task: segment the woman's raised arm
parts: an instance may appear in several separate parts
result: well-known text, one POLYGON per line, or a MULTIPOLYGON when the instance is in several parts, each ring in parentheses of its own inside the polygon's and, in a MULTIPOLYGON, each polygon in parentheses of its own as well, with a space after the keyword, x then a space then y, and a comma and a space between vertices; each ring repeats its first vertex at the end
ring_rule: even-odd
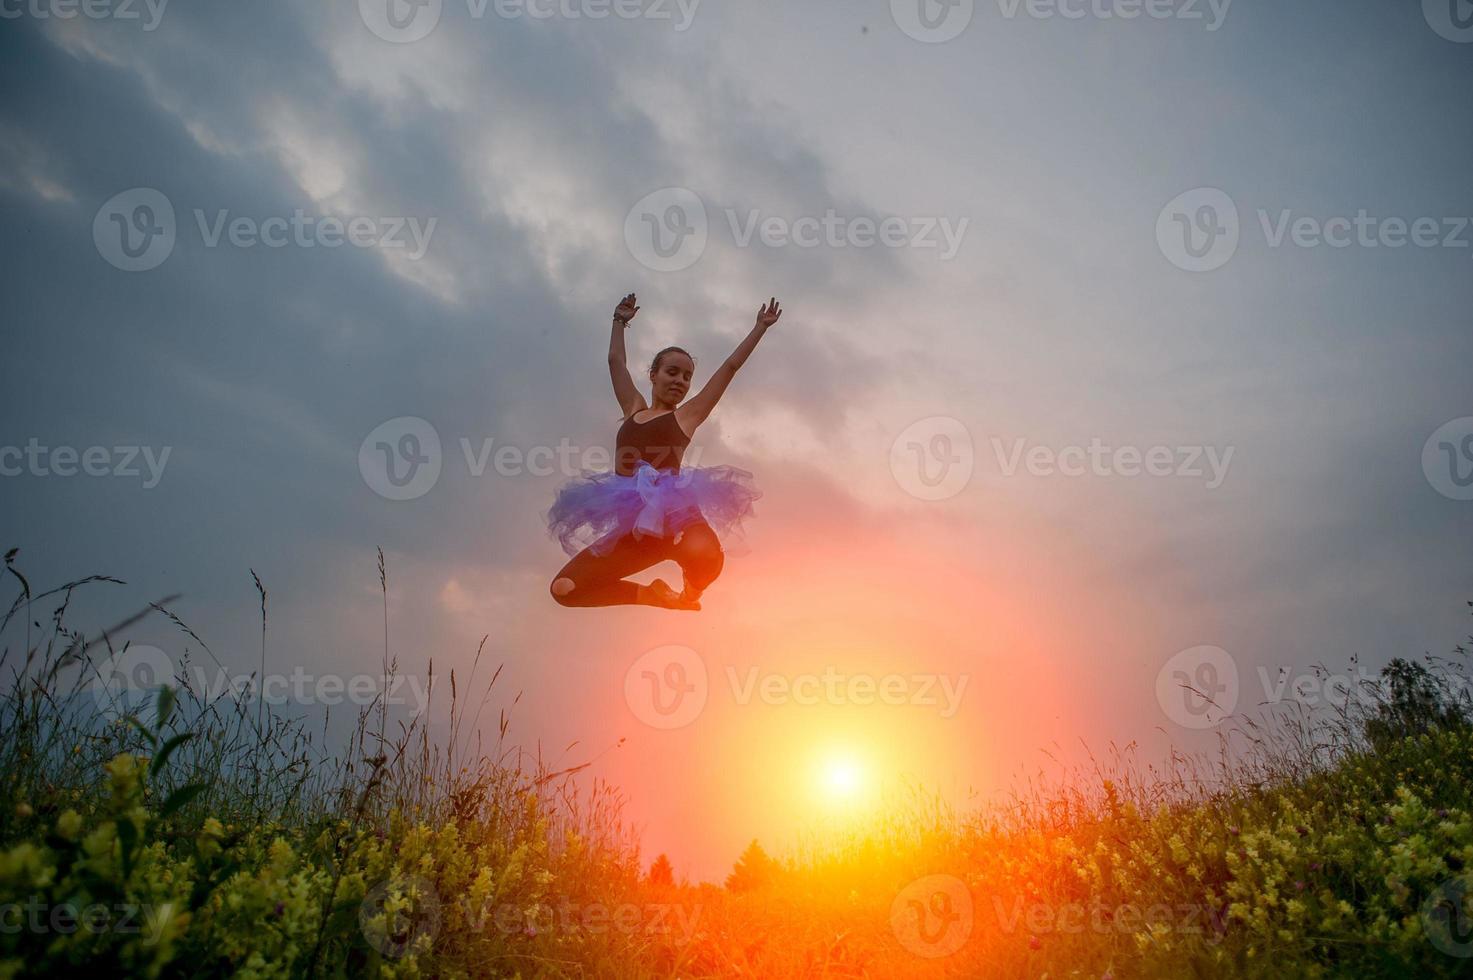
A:
POLYGON ((624 335, 624 331, 639 309, 635 294, 630 293, 620 302, 614 313, 608 358, 611 378, 615 394, 625 418, 647 407, 647 402, 636 386, 627 368, 624 335))
POLYGON ((699 393, 677 409, 679 420, 686 432, 691 432, 706 419, 719 401, 731 381, 755 348, 768 328, 777 322, 782 312, 774 296, 769 303, 759 308, 754 326, 747 336, 712 375, 699 393))

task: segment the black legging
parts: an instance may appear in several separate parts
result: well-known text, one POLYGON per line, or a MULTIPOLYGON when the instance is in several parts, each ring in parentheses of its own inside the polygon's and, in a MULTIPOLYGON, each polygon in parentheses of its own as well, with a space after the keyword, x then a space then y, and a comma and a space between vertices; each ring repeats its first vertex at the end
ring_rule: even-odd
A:
POLYGON ((624 535, 606 555, 598 556, 586 548, 567 562, 554 578, 553 585, 560 579, 572 580, 574 588, 562 596, 550 586, 553 597, 562 606, 583 607, 631 604, 636 601, 638 584, 624 579, 628 576, 664 560, 673 559, 682 567, 687 587, 703 590, 717 578, 724 564, 724 555, 718 537, 707 523, 700 521, 687 526, 675 541, 672 537, 635 539, 632 534, 624 535))

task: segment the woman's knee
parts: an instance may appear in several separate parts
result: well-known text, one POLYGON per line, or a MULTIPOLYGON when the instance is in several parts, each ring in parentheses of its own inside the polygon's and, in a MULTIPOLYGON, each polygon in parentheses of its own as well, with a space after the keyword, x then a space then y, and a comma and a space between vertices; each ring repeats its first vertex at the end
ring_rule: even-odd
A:
POLYGON ((724 554, 718 537, 709 527, 702 526, 689 528, 683 532, 677 545, 677 561, 684 567, 702 568, 712 575, 719 571, 724 561, 724 554))
POLYGON ((576 589, 576 582, 571 578, 564 576, 559 576, 553 580, 550 586, 550 593, 553 599, 561 605, 571 605, 574 601, 572 596, 576 589))

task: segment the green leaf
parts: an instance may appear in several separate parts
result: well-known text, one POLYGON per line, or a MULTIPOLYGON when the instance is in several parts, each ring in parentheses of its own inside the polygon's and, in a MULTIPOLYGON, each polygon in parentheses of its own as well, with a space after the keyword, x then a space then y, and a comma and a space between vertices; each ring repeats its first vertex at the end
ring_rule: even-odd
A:
POLYGON ((155 728, 157 732, 162 732, 171 715, 176 702, 176 693, 173 687, 169 685, 162 685, 159 690, 156 703, 156 715, 155 728))
POLYGON ((209 786, 205 783, 190 783, 175 790, 165 801, 159 811, 160 818, 166 818, 172 815, 194 799, 209 786))
POLYGON ((167 740, 159 750, 150 764, 150 776, 155 776, 164 768, 170 755, 180 746, 194 737, 194 733, 182 733, 167 740))

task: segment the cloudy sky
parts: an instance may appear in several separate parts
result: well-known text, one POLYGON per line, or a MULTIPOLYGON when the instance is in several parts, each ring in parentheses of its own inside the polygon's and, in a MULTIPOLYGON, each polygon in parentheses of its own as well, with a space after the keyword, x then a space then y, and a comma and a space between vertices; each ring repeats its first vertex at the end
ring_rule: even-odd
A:
MULTIPOLYGON (((251 670, 260 651, 252 568, 269 588, 271 669, 341 676, 376 672, 383 642, 375 547, 388 556, 391 642, 405 671, 466 674, 483 635, 517 741, 621 786, 646 843, 692 876, 718 876, 752 836, 780 848, 800 827, 839 818, 906 780, 979 801, 1084 746, 1208 744, 1219 718, 1171 687, 1178 674, 1211 684, 1240 713, 1273 695, 1264 679, 1448 649, 1469 632, 1473 475, 1473 182, 1469 181, 1473 14, 1467 2, 1004 0, 815 2, 340 0, 312 4, 6 0, 0 25, 0 247, 6 272, 0 384, 0 542, 39 585, 102 572, 128 581, 73 613, 94 626, 163 594, 233 670, 251 670), (698 382, 741 340, 769 295, 786 309, 696 438, 701 464, 747 467, 765 493, 746 540, 697 613, 556 607, 546 588, 565 556, 540 523, 556 487, 611 443, 618 417, 603 358, 612 306, 635 290, 643 308, 628 337, 633 365, 672 343, 696 354, 698 382), (680 718, 651 707, 672 664, 705 684, 680 718), (846 801, 825 775, 848 766, 860 785, 846 801)), ((179 635, 146 625, 135 638, 182 658, 179 635)))

